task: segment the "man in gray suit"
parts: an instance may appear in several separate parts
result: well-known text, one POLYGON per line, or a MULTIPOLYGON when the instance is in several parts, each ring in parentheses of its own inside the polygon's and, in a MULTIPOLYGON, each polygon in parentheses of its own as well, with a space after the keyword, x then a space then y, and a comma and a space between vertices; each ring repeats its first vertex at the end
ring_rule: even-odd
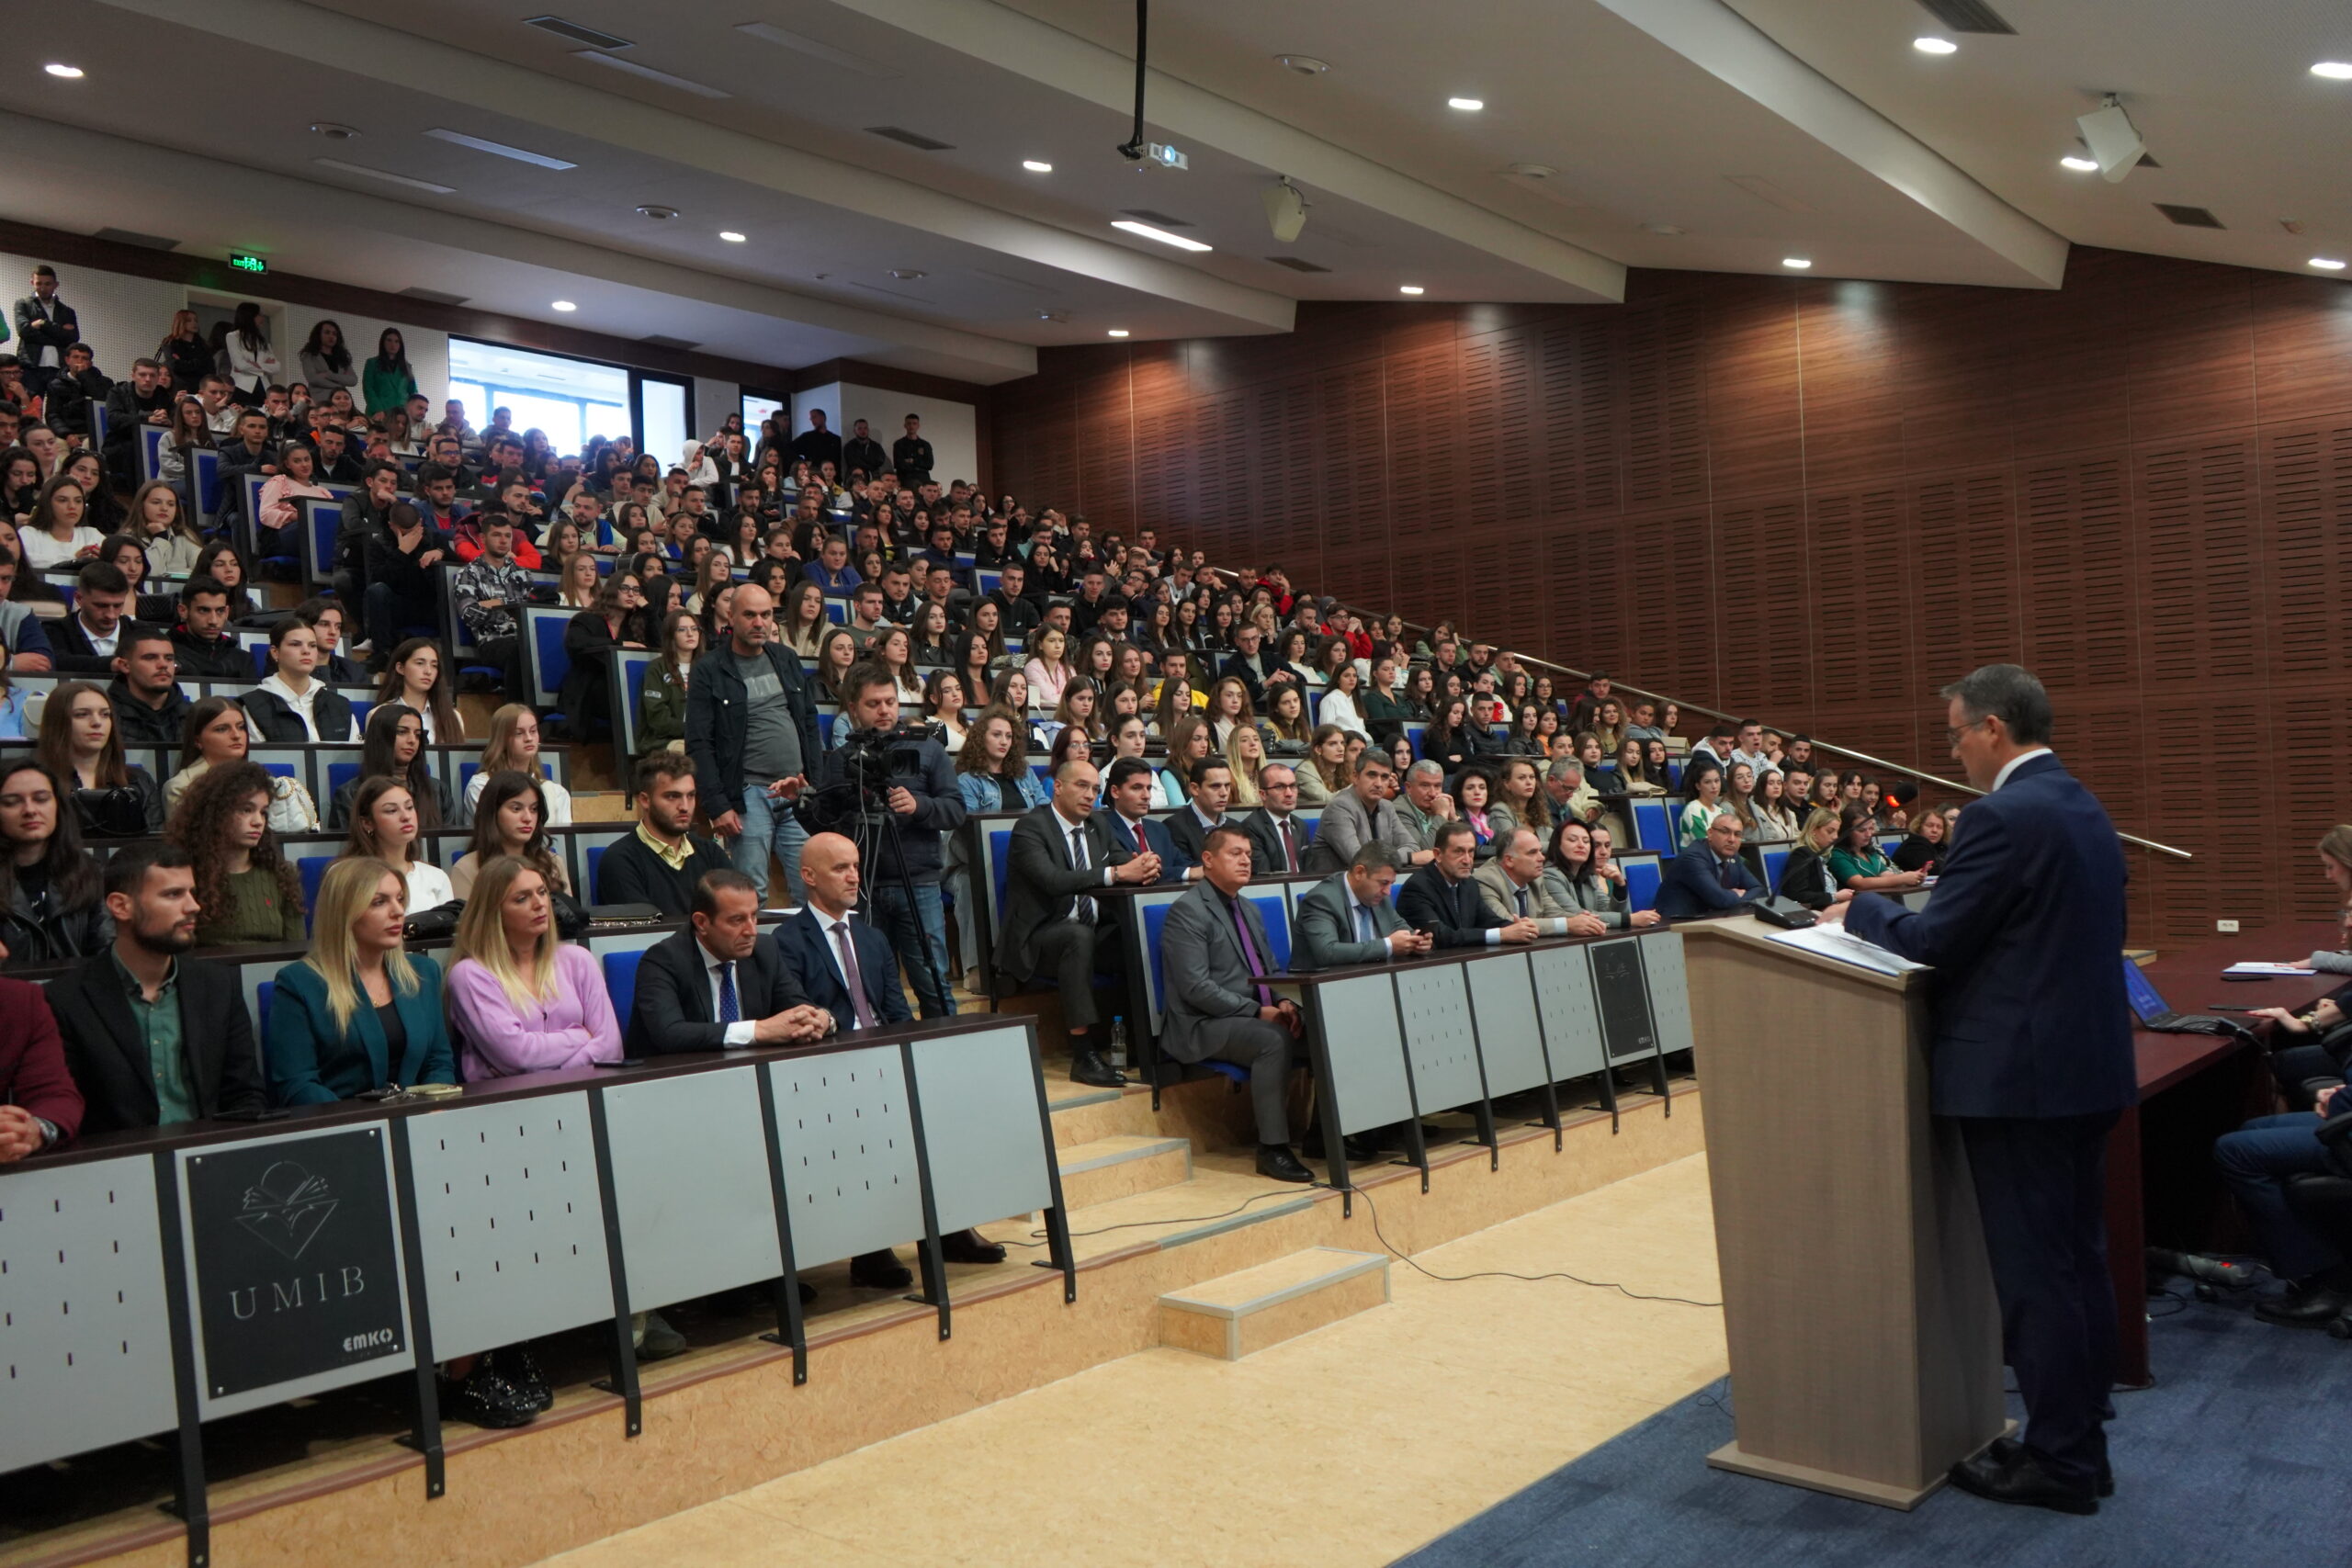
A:
POLYGON ((1532 829, 1515 829, 1495 856, 1473 874, 1482 903, 1489 914, 1504 920, 1532 919, 1541 936, 1601 935, 1608 927, 1599 915, 1564 905, 1543 885, 1544 853, 1542 838, 1532 829))
POLYGON ((1256 907, 1239 896, 1250 879, 1252 851, 1249 835, 1237 826, 1220 825, 1208 832, 1202 851, 1203 880, 1170 908, 1161 933, 1162 967, 1168 988, 1160 1045, 1171 1057, 1188 1064, 1221 1059, 1248 1066, 1258 1132, 1257 1171, 1273 1179, 1295 1182, 1313 1180, 1290 1147, 1285 1102, 1295 1045, 1303 1029, 1299 1009, 1257 979, 1272 971, 1268 937, 1256 907))
POLYGON ((1389 795, 1396 771, 1375 750, 1368 750, 1360 757, 1351 786, 1333 796, 1324 809, 1309 855, 1307 869, 1325 875, 1346 869, 1360 846, 1375 840, 1387 846, 1396 853, 1400 867, 1430 859, 1402 818, 1389 795))
POLYGON ((1396 856, 1386 845, 1374 841, 1358 846, 1349 867, 1316 885, 1299 898, 1294 921, 1293 964, 1302 971, 1367 964, 1428 953, 1434 939, 1407 927, 1389 898, 1397 872, 1396 856))

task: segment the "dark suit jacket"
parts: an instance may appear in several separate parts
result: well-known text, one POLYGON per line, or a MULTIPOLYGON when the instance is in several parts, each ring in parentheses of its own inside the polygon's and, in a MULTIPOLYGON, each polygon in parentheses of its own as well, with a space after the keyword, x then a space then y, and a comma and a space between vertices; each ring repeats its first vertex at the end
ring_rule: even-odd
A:
POLYGON ((1308 853, 1314 840, 1313 826, 1294 813, 1292 824, 1294 843, 1299 864, 1295 871, 1284 863, 1279 829, 1271 813, 1261 807, 1244 815, 1238 824, 1249 833, 1254 849, 1252 877, 1293 874, 1308 870, 1308 853))
MULTIPOLYGON (((1090 865, 1083 873, 1073 868, 1062 821, 1050 802, 1032 810, 1015 824, 1009 841, 1006 904, 999 955, 1000 967, 1018 981, 1027 981, 1036 969, 1035 933, 1046 923, 1069 919, 1074 896, 1102 889, 1103 867, 1118 865, 1134 857, 1112 837, 1101 811, 1091 814, 1085 824, 1090 865)), ((1098 899, 1098 914, 1108 911, 1098 899)))
POLYGON ((1835 900, 1836 887, 1835 879, 1829 873, 1826 857, 1816 853, 1809 846, 1800 845, 1792 850, 1781 871, 1778 896, 1793 899, 1808 908, 1817 910, 1828 908, 1835 900))
POLYGON ((2047 1118, 2113 1112, 2136 1100, 2136 1068, 2119 954, 2125 940, 2127 869, 2110 820, 2097 800, 2051 754, 2021 762, 2003 787, 1966 807, 1929 905, 1916 913, 1877 894, 1857 894, 1846 918, 1852 933, 1939 969, 1932 996, 1931 1110, 1945 1116, 2047 1118))
POLYGON ((1138 843, 1123 817, 1114 810, 1104 808, 1097 812, 1097 818, 1104 824, 1111 839, 1131 857, 1148 851, 1159 856, 1161 864, 1160 884, 1182 881, 1186 862, 1181 858, 1174 845, 1166 820, 1147 817, 1141 821, 1142 842, 1138 843))
MULTIPOLYGON (((644 953, 639 964, 631 1014, 627 1026, 626 1054, 633 1057, 724 1049, 725 1027, 716 1021, 704 952, 691 929, 676 932, 644 953)), ((779 1014, 808 1000, 773 936, 763 931, 756 940, 750 956, 736 964, 735 980, 742 1020, 757 1021, 779 1014)))
MULTIPOLYGON (((799 913, 785 920, 775 932, 775 943, 806 1000, 831 1010, 842 1032, 855 1028, 855 1010, 831 951, 831 938, 812 907, 804 907, 799 913)), ((899 976, 898 960, 886 935, 859 919, 848 922, 868 1006, 882 1025, 910 1021, 913 1015, 899 976)))
POLYGON ((1433 863, 1415 871, 1396 896, 1396 911, 1407 925, 1432 933, 1438 947, 1475 947, 1486 945, 1485 931, 1510 923, 1487 912, 1474 877, 1452 885, 1433 863))
MULTIPOLYGON (((1195 867, 1202 863, 1204 854, 1206 838, 1210 829, 1203 827, 1194 809, 1189 804, 1164 819, 1167 831, 1184 868, 1195 867)), ((1222 820, 1223 825, 1238 825, 1239 819, 1228 813, 1222 820)))
MULTIPOLYGON (((52 666, 57 671, 108 676, 112 675, 111 654, 101 654, 94 647, 77 615, 70 613, 62 618, 48 622, 46 628, 50 642, 52 666)), ((123 625, 130 624, 127 616, 123 625)))
MULTIPOLYGON (((67 1065, 85 1103, 80 1129, 85 1134, 156 1126, 159 1111, 148 1055, 109 948, 49 985, 45 997, 63 1043, 67 1065)), ((265 1104, 264 1080, 251 1021, 233 969, 183 956, 176 964, 175 979, 190 1090, 200 1113, 209 1116, 222 1111, 258 1109, 265 1104)))
POLYGON ((1742 861, 1735 858, 1730 866, 1733 886, 1726 887, 1718 878, 1713 852, 1702 844, 1687 849, 1663 863, 1660 887, 1655 907, 1663 919, 1680 919, 1736 908, 1740 904, 1761 900, 1769 892, 1759 877, 1742 861))
MULTIPOLYGON (((1352 908, 1353 899, 1342 871, 1324 879, 1299 897, 1293 920, 1292 965, 1301 971, 1385 962, 1389 953, 1385 940, 1368 943, 1358 939, 1352 908)), ((1406 928, 1406 922, 1389 901, 1383 899, 1372 908, 1374 928, 1381 939, 1406 928)))

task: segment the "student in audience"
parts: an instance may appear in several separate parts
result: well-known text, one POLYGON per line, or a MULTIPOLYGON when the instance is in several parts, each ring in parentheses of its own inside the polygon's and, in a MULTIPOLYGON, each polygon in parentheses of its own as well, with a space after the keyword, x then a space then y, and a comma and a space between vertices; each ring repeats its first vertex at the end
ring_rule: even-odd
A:
POLYGON ((453 940, 447 988, 451 1028, 462 1077, 468 1082, 616 1061, 622 1056, 621 1031, 596 958, 583 946, 559 941, 553 919, 553 885, 538 859, 498 853, 481 865, 453 940))
MULTIPOLYGON (((249 300, 237 305, 229 331, 220 342, 226 370, 236 389, 239 402, 260 404, 268 387, 282 379, 281 365, 268 340, 266 320, 259 304, 249 300)), ((313 400, 324 404, 327 394, 318 393, 313 400)))
POLYGON ((1221 753, 1236 729, 1255 727, 1256 719, 1252 700, 1247 684, 1237 677, 1227 676, 1219 680, 1210 691, 1205 716, 1212 732, 1214 748, 1221 753))
POLYGON ((1397 911, 1413 928, 1431 934, 1438 947, 1487 946, 1532 941, 1539 933, 1532 918, 1494 917, 1487 911, 1474 878, 1477 858, 1476 835, 1467 821, 1450 820, 1438 827, 1431 848, 1431 860, 1413 874, 1397 896, 1397 911))
POLYGON ((1853 892, 1840 887, 1828 862, 1840 835, 1838 814, 1825 807, 1815 807, 1805 818, 1796 846, 1781 869, 1778 896, 1793 899, 1811 909, 1820 910, 1851 899, 1853 892))
POLYGON ((246 717, 268 743, 284 744, 326 741, 347 744, 360 739, 360 729, 350 701, 316 678, 322 653, 318 628, 298 613, 275 624, 269 632, 272 672, 243 698, 246 717))
POLYGON ((187 579, 180 593, 180 623, 170 633, 179 674, 184 678, 249 682, 254 676, 254 657, 227 632, 232 613, 232 590, 208 574, 187 579))
POLYGON ((1540 881, 1554 901, 1570 912, 1580 910, 1598 918, 1604 929, 1645 928, 1659 921, 1657 910, 1630 910, 1623 871, 1610 862, 1606 868, 1595 851, 1596 829, 1572 818, 1559 823, 1553 830, 1540 881))
POLYGON ((203 947, 252 944, 300 944, 304 937, 300 877, 285 859, 269 820, 277 799, 276 780, 258 765, 240 759, 209 769, 186 793, 168 827, 167 840, 185 852, 193 871, 198 910, 197 944, 203 947))
POLYGON ((1538 936, 1600 935, 1610 927, 1600 915, 1556 897, 1546 875, 1546 851, 1543 839, 1532 829, 1515 827, 1499 840, 1495 855, 1474 873, 1473 880, 1487 914, 1504 920, 1532 919, 1538 936))
POLYGON ((568 873, 554 851, 548 829, 547 781, 511 768, 493 771, 486 766, 473 782, 486 786, 477 792, 470 849, 450 867, 450 883, 456 897, 466 898, 483 866, 504 855, 522 859, 537 870, 552 891, 568 898, 571 892, 568 873))
MULTIPOLYGON (((1113 761, 1103 775, 1103 794, 1094 819, 1102 823, 1113 842, 1130 855, 1153 854, 1159 863, 1159 883, 1174 883, 1185 880, 1184 863, 1175 848, 1165 822, 1150 817, 1153 770, 1141 758, 1121 758, 1113 761)), ((1055 760, 1054 771, 1058 772, 1064 758, 1055 760)))
POLYGON ((392 864, 360 854, 330 864, 319 888, 310 953, 277 971, 265 1052, 271 1102, 281 1105, 332 1104, 375 1088, 458 1081, 447 1025, 442 972, 432 956, 405 953, 402 938, 407 905, 403 874, 392 864))
POLYGON ((426 766, 423 753, 423 719, 415 711, 399 704, 384 704, 372 708, 363 733, 359 774, 338 788, 331 803, 327 821, 329 830, 343 830, 355 821, 355 800, 368 779, 390 777, 406 786, 424 830, 465 825, 445 781, 435 778, 426 766))
POLYGON ((1760 845, 1775 845, 1795 842, 1799 826, 1795 813, 1791 807, 1783 775, 1778 769, 1768 769, 1761 774, 1751 806, 1750 842, 1760 845))
POLYGON ((209 423, 206 405, 197 398, 181 398, 172 405, 164 437, 156 451, 154 471, 159 479, 192 491, 194 458, 196 452, 216 450, 216 441, 209 423))
POLYGON ((95 684, 70 680, 60 683, 51 693, 44 709, 36 753, 41 764, 69 785, 75 819, 85 838, 122 838, 160 832, 165 817, 163 793, 147 769, 126 762, 113 710, 106 693, 95 684))
POLYGON ((1664 862, 1656 908, 1661 917, 1670 921, 1731 910, 1770 896, 1766 884, 1739 858, 1745 830, 1737 816, 1726 810, 1714 815, 1698 844, 1684 847, 1677 855, 1664 862))
POLYGON ((0 1168, 71 1144, 85 1115, 85 1100, 73 1076, 56 1022, 43 998, 56 994, 55 985, 46 989, 18 980, 0 980, 0 1168))
MULTIPOLYGON (((1287 683, 1277 688, 1270 701, 1269 712, 1259 718, 1257 726, 1268 754, 1288 760, 1305 758, 1311 749, 1315 728, 1307 722, 1305 694, 1298 687, 1287 683)), ((1362 730, 1361 723, 1352 727, 1362 730)))
POLYGON ((1920 811, 1905 837, 1897 846, 1891 859, 1893 866, 1899 871, 1918 872, 1927 876, 1936 876, 1947 848, 1947 822, 1940 810, 1928 809, 1920 811))
POLYGON ((1840 887, 1852 892, 1899 892, 1917 887, 1926 879, 1922 872, 1897 870, 1876 845, 1877 822, 1868 808, 1858 804, 1848 806, 1840 814, 1839 840, 1829 855, 1829 869, 1840 887))
POLYGON ((63 672, 99 674, 110 672, 124 625, 124 616, 131 597, 131 583, 119 568, 96 558, 83 565, 77 573, 74 610, 55 623, 49 635, 53 668, 63 672))
POLYGON ((1540 843, 1547 838, 1554 821, 1553 801, 1538 777, 1536 761, 1527 757, 1509 757, 1498 765, 1490 814, 1498 835, 1517 828, 1526 828, 1537 833, 1540 843))
POLYGON ((476 814, 475 803, 482 797, 488 776, 502 770, 518 770, 537 781, 543 798, 546 826, 570 827, 573 819, 571 798, 567 788, 546 776, 541 759, 541 728, 536 713, 525 704, 508 703, 494 710, 487 729, 477 773, 467 783, 466 798, 468 816, 476 814))
POLYGON ((294 612, 294 618, 309 623, 316 635, 319 656, 312 676, 321 681, 340 685, 363 683, 366 675, 358 665, 339 651, 346 623, 343 605, 334 599, 315 598, 304 601, 294 612))
POLYGON ((106 693, 115 711, 118 732, 126 745, 161 746, 177 743, 182 737, 191 704, 178 687, 176 656, 169 636, 158 627, 127 625, 119 641, 113 666, 118 675, 106 693))
POLYGON ((1310 1182, 1312 1175, 1291 1150, 1285 1100, 1304 1020, 1295 1002, 1280 998, 1258 978, 1275 970, 1262 917, 1253 902, 1240 896, 1252 875, 1250 837, 1237 826, 1218 826, 1203 845, 1204 877, 1201 884, 1170 907, 1160 938, 1167 985, 1161 1049, 1179 1062, 1228 1061, 1249 1070, 1257 1138, 1256 1168, 1260 1175, 1287 1182, 1310 1182))
POLYGON ((1078 673, 1068 659, 1068 637, 1061 630, 1047 626, 1030 639, 1031 654, 1023 668, 1033 703, 1048 706, 1057 705, 1067 683, 1078 673))
POLYGON ((78 558, 94 555, 104 536, 86 521, 87 501, 84 486, 62 470, 44 482, 28 516, 18 531, 18 542, 26 570, 34 573, 73 564, 78 558))
POLYGON ((1042 971, 1056 977, 1073 1056, 1069 1074, 1074 1081, 1114 1089, 1126 1081, 1099 1053, 1101 1016, 1092 989, 1098 964, 1119 963, 1118 944, 1108 937, 1107 911, 1089 888, 1158 881, 1162 870, 1157 854, 1129 855, 1094 816, 1100 777, 1090 760, 1073 757, 1056 773, 1051 802, 1034 809, 1016 825, 1010 843, 1005 914, 997 963, 1000 974, 1023 985, 1042 971))
POLYGON ((401 643, 392 651, 390 664, 377 682, 376 705, 402 704, 422 717, 427 744, 447 746, 462 744, 466 740, 462 721, 456 712, 444 663, 437 644, 427 637, 413 637, 401 643))
MULTIPOLYGON (((262 1069, 235 970, 185 956, 198 938, 196 873, 184 851, 167 846, 129 848, 107 863, 103 883, 107 939, 89 949, 86 963, 46 987, 45 1000, 84 1106, 79 1130, 84 1135, 187 1122, 230 1112, 252 1112, 265 1104, 262 1069)), ((94 899, 100 892, 97 868, 90 866, 94 899)), ((0 803, 14 784, 0 779, 0 803)))
POLYGON ((1478 858, 1482 860, 1490 856, 1496 849, 1498 823, 1490 808, 1494 782, 1493 773, 1482 764, 1464 768, 1455 781, 1454 793, 1458 805, 1460 819, 1470 827, 1476 839, 1478 858))
POLYGON ((1306 756, 1295 765, 1295 775, 1300 806, 1321 807, 1350 785, 1354 773, 1348 760, 1348 734, 1336 726, 1322 725, 1313 731, 1306 756))
POLYGON ((435 570, 449 555, 448 538, 427 526, 422 511, 407 502, 391 502, 381 527, 367 532, 362 540, 366 588, 362 598, 370 646, 370 670, 379 674, 390 666, 398 630, 402 626, 437 625, 439 607, 435 570))
POLYGON ((829 624, 824 609, 824 589, 813 580, 803 579, 775 602, 785 606, 780 617, 779 640, 786 651, 800 658, 814 658, 819 650, 819 643, 829 624))
POLYGON ((1192 795, 1191 770, 1214 755, 1214 733, 1205 717, 1193 713, 1177 717, 1167 733, 1167 761, 1155 784, 1154 807, 1170 809, 1187 805, 1192 795))
POLYGON ((659 635, 660 656, 647 664, 640 677, 639 711, 636 733, 640 754, 656 750, 684 750, 684 721, 692 671, 705 641, 702 623, 684 611, 673 611, 662 620, 659 635))
POLYGON ((696 810, 697 794, 695 765, 680 754, 658 750, 639 760, 632 778, 632 802, 638 827, 605 850, 596 869, 594 900, 599 905, 650 904, 672 920, 688 918, 692 888, 704 874, 729 866, 728 853, 712 841, 694 836, 689 829, 696 810))
POLYGON ((288 442, 275 454, 275 471, 262 486, 255 519, 257 543, 264 557, 286 556, 297 554, 290 531, 300 524, 302 500, 333 501, 333 492, 317 480, 315 453, 301 442, 288 442))
POLYGON ((420 815, 414 790, 396 775, 376 774, 360 777, 349 803, 348 835, 337 859, 368 858, 382 861, 402 874, 407 908, 418 911, 438 908, 455 897, 448 874, 430 863, 420 845, 420 815))
POLYGON ((1690 798, 1682 810, 1677 831, 1677 850, 1691 850, 1703 843, 1710 825, 1720 817, 1732 813, 1729 805, 1724 800, 1724 776, 1721 762, 1694 754, 1693 760, 1684 765, 1682 783, 1690 798))
POLYGON ((1467 703, 1458 696, 1441 702, 1434 716, 1421 739, 1421 757, 1438 763, 1444 776, 1453 777, 1478 755, 1481 748, 1471 728, 1467 703))
POLYGON ((558 582, 557 603, 559 606, 584 613, 594 608, 604 582, 595 554, 584 549, 578 549, 560 558, 556 569, 558 582))
POLYGON ((366 412, 372 415, 404 408, 417 394, 416 383, 405 351, 404 339, 399 329, 387 327, 380 333, 377 352, 362 364, 360 385, 366 412))
MULTIPOLYGON (((209 695, 191 706, 176 766, 162 786, 166 814, 175 813, 187 792, 215 767, 246 761, 249 749, 248 716, 235 699, 209 695)), ((318 832, 322 818, 306 787, 290 775, 266 773, 272 795, 268 814, 269 828, 278 834, 318 832)))
POLYGON ((1238 813, 1255 809, 1260 804, 1256 777, 1267 760, 1261 731, 1253 726, 1236 729, 1227 739, 1223 751, 1230 771, 1232 788, 1229 808, 1238 813))
POLYGON ((1188 773, 1189 795, 1184 806, 1167 819, 1167 827, 1188 881, 1198 879, 1202 852, 1210 832, 1231 820, 1227 814, 1233 797, 1233 767, 1221 756, 1211 755, 1191 764, 1188 773))
POLYGON ((958 791, 968 812, 1023 812, 1046 804, 1052 791, 1029 770, 1023 749, 1023 727, 1020 717, 1010 709, 991 705, 971 723, 965 745, 956 756, 955 766, 958 791))

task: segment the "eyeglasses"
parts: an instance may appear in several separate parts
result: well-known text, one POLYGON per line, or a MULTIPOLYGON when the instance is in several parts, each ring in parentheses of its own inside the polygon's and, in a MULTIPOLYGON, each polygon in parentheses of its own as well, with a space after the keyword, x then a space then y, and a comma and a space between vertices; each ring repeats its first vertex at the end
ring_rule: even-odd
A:
POLYGON ((1956 748, 1962 736, 1970 730, 1976 728, 1986 723, 1991 716, 1984 716, 1960 727, 1947 729, 1948 744, 1956 748))

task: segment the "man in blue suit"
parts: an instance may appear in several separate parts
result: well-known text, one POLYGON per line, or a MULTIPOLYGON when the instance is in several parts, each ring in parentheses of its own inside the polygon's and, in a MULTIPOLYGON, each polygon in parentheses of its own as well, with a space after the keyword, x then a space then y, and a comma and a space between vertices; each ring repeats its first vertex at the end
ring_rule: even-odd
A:
POLYGON ((1955 1485, 1992 1499, 2090 1515, 2111 1487, 2103 1427, 2117 1351, 2117 1311, 2105 1257, 2103 1156, 2109 1129, 2136 1098, 2136 1068, 2119 957, 2126 937, 2125 865, 2109 818, 2050 750, 2051 707, 2041 682, 2018 665, 1987 665, 1944 690, 1953 754, 1983 797, 1966 807, 1930 903, 1918 912, 1869 892, 1826 912, 1859 936, 1935 968, 1930 1111, 1956 1122, 1966 1149, 2002 1315, 2006 1348, 2029 1415, 2022 1443, 2005 1441, 1951 1469, 1955 1485))
POLYGON ((1659 916, 1670 921, 1730 911, 1770 896, 1768 887, 1739 859, 1745 827, 1736 814, 1725 812, 1710 824, 1702 845, 1688 849, 1664 863, 1655 907, 1659 916))
POLYGON ((1125 757, 1112 762, 1106 776, 1105 802, 1110 809, 1097 814, 1112 840, 1134 857, 1148 852, 1159 857, 1160 869, 1158 882, 1173 883, 1187 879, 1186 861, 1178 853, 1166 824, 1148 816, 1154 780, 1153 768, 1140 758, 1125 757))
MULTIPOLYGON (((891 944, 880 931, 852 917, 861 886, 857 847, 846 836, 827 832, 810 836, 802 848, 801 874, 806 894, 802 909, 780 924, 775 941, 803 995, 815 1005, 831 1011, 841 1033, 906 1023, 912 1019, 891 944)), ((905 1289, 913 1277, 888 1248, 852 1258, 852 1284, 865 1288, 905 1289)), ((1004 1260, 1006 1249, 969 1229, 942 1236, 942 1256, 949 1262, 994 1263, 1004 1260)))

